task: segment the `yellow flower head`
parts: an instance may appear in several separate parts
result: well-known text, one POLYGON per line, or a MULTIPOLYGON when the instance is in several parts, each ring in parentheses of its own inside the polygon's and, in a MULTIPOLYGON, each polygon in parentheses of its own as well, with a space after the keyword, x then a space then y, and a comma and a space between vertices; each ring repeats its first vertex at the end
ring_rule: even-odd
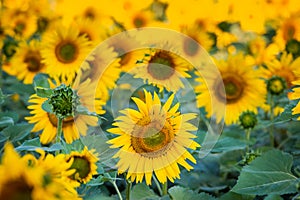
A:
POLYGON ((163 106, 156 92, 152 95, 150 92, 144 91, 145 95, 145 102, 138 98, 131 98, 136 103, 138 110, 128 108, 120 111, 123 115, 116 118, 115 127, 108 130, 110 132, 119 136, 108 141, 112 148, 117 148, 120 150, 113 156, 119 159, 117 166, 119 173, 127 172, 127 179, 131 178, 131 181, 142 182, 145 175, 146 184, 150 186, 153 174, 154 172, 159 182, 165 183, 168 179, 173 182, 175 178, 179 178, 180 170, 178 164, 189 170, 193 168, 188 164, 187 159, 194 163, 197 162, 186 148, 195 149, 201 145, 191 139, 197 137, 189 132, 196 131, 197 127, 188 122, 188 121, 197 117, 194 113, 182 114, 178 111, 179 103, 172 106, 174 98, 174 94, 170 96, 163 106))
POLYGON ((227 60, 216 60, 216 64, 221 72, 222 79, 218 80, 216 76, 210 76, 208 80, 203 80, 203 78, 198 78, 197 81, 201 84, 195 87, 195 91, 198 93, 197 98, 198 106, 200 107, 204 106, 209 117, 215 114, 219 123, 225 116, 225 124, 229 125, 237 122, 239 117, 242 112, 248 110, 257 113, 257 108, 265 102, 266 88, 264 81, 260 79, 260 73, 258 70, 254 70, 252 66, 246 63, 244 54, 238 54, 236 55, 230 55, 227 60), (226 103, 226 111, 224 116, 221 108, 224 103, 226 103), (216 97, 216 101, 212 104, 211 100, 211 92, 216 97), (210 82, 213 87, 209 89, 205 82, 210 82), (213 106, 218 109, 213 109, 216 113, 212 113, 212 107, 213 106))
POLYGON ((97 154, 93 149, 89 151, 87 147, 85 146, 84 150, 81 152, 77 152, 73 151, 68 156, 67 154, 66 161, 74 160, 70 168, 75 170, 75 172, 67 177, 73 181, 70 182, 75 182, 86 183, 91 180, 93 175, 97 174, 97 167, 96 162, 98 161, 97 154))
POLYGON ((166 50, 149 48, 145 51, 145 55, 143 59, 139 62, 135 68, 130 71, 134 76, 136 78, 142 78, 144 81, 159 87, 161 92, 165 88, 170 91, 177 91, 181 88, 184 88, 183 81, 182 83, 181 78, 186 78, 191 76, 187 72, 190 66, 188 62, 176 54, 166 50))

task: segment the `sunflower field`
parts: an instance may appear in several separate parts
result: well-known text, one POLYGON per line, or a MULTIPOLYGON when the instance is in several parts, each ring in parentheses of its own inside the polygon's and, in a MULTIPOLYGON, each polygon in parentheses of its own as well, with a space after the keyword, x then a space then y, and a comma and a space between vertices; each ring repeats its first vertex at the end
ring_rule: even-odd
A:
POLYGON ((0 0, 0 200, 196 200, 300 200, 300 5, 298 0, 140 0, 83 0, 0 0))

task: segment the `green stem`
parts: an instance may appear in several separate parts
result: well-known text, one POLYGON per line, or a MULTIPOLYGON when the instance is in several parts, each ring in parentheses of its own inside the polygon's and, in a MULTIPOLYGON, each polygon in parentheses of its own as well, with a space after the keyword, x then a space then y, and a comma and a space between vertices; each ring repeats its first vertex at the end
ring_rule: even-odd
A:
POLYGON ((126 187, 126 200, 130 200, 130 196, 132 183, 130 180, 126 179, 127 186, 126 187))
POLYGON ((156 185, 159 192, 160 196, 163 196, 163 194, 160 184, 155 176, 153 176, 153 179, 156 185))
POLYGON ((270 98, 270 120, 272 124, 271 124, 269 132, 270 142, 270 146, 273 147, 274 147, 274 126, 273 122, 274 118, 274 102, 273 95, 271 95, 270 98))
POLYGON ((246 129, 245 131, 247 143, 246 152, 250 151, 249 150, 249 146, 251 131, 251 129, 246 129))
MULTIPOLYGON (((56 143, 60 143, 61 142, 62 130, 63 122, 63 118, 61 117, 57 117, 57 122, 58 120, 57 125, 57 130, 56 139, 56 143)), ((60 151, 56 151, 56 156, 59 152, 60 151)))
POLYGON ((162 185, 163 196, 166 195, 167 195, 168 191, 168 185, 167 181, 163 184, 162 185))
POLYGON ((117 186, 115 181, 110 181, 113 185, 117 193, 120 200, 123 200, 122 196, 117 186))

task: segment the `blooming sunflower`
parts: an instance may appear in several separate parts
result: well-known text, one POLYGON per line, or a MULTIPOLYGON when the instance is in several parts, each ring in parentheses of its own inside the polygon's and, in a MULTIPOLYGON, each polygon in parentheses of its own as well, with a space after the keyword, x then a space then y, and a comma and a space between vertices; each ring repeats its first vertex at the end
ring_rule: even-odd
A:
MULTIPOLYGON (((293 88, 293 91, 290 96, 289 96, 291 100, 299 100, 300 98, 300 71, 298 68, 295 72, 296 76, 296 82, 295 80, 292 84, 296 87, 293 88)), ((300 114, 300 101, 298 101, 297 105, 293 108, 292 113, 293 115, 300 114)), ((300 120, 300 116, 296 119, 299 120, 300 120)))
POLYGON ((14 66, 16 73, 16 77, 20 80, 24 80, 22 81, 26 84, 31 84, 33 81, 34 76, 38 73, 46 72, 45 71, 46 69, 44 64, 40 62, 42 59, 40 51, 41 50, 41 46, 40 42, 31 39, 30 43, 25 42, 21 42, 18 47, 15 54, 10 61, 12 66, 13 68, 14 66))
MULTIPOLYGON (((35 94, 30 97, 29 102, 32 104, 27 107, 33 115, 24 118, 30 123, 35 124, 31 132, 37 132, 42 131, 40 138, 42 144, 47 144, 53 141, 56 136, 57 128, 57 118, 53 113, 49 113, 42 109, 42 105, 47 99, 38 96, 35 94)), ((67 143, 71 143, 80 137, 80 134, 85 135, 89 126, 93 126, 97 125, 98 118, 94 116, 82 115, 69 116, 71 117, 64 118, 62 128, 64 137, 67 143)), ((94 111, 94 106, 96 103, 92 100, 94 96, 94 91, 90 89, 96 87, 91 84, 89 79, 83 83, 79 85, 74 83, 73 87, 77 94, 80 98, 80 103, 84 106, 90 111, 94 111)), ((56 85, 49 81, 51 88, 54 88, 62 83, 57 79, 56 81, 56 85)), ((65 84, 69 86, 72 82, 66 80, 65 84)))
POLYGON ((296 71, 300 64, 300 58, 298 58, 294 60, 292 54, 288 54, 287 52, 283 52, 283 53, 280 58, 280 61, 279 59, 275 59, 271 61, 266 63, 267 69, 263 71, 264 78, 269 79, 273 76, 278 76, 284 78, 286 82, 288 88, 291 88, 292 84, 292 82, 296 80, 295 69, 296 71))
POLYGON ((74 171, 69 169, 72 163, 73 162, 65 162, 64 155, 61 154, 55 157, 52 155, 43 156, 39 159, 36 159, 32 154, 27 154, 21 157, 14 151, 13 147, 10 143, 6 143, 5 148, 0 167, 0 199, 27 199, 38 200, 49 199, 53 200, 57 199, 76 199, 76 200, 80 199, 75 189, 64 179, 66 175, 72 174, 74 171))
POLYGON ((71 179, 71 182, 75 182, 86 183, 91 180, 93 175, 97 174, 97 167, 96 163, 98 160, 97 156, 98 156, 94 149, 89 151, 87 147, 85 146, 83 151, 81 152, 74 151, 70 153, 70 154, 66 156, 66 161, 68 162, 72 160, 73 160, 73 162, 70 168, 75 170, 75 172, 67 178, 71 179))
POLYGON ((136 67, 130 71, 134 76, 136 78, 142 78, 144 81, 159 87, 161 92, 165 88, 170 91, 177 91, 181 88, 185 88, 180 78, 186 78, 191 76, 187 72, 190 66, 188 62, 174 53, 166 50, 160 49, 151 48, 146 50, 145 51, 144 58, 139 62, 138 62, 136 67))
MULTIPOLYGON (((44 35, 42 40, 44 48, 41 51, 43 59, 42 62, 46 65, 47 69, 47 73, 52 76, 61 76, 65 77, 74 78, 78 72, 81 65, 81 69, 87 69, 89 66, 85 61, 92 48, 91 44, 88 40, 85 35, 81 35, 78 29, 73 26, 67 28, 61 25, 57 25, 57 29, 50 31, 44 35)), ((88 58, 92 59, 92 57, 88 57, 88 58)))
POLYGON ((113 156, 120 159, 117 164, 119 174, 127 171, 127 179, 131 178, 131 181, 142 182, 145 175, 146 184, 150 186, 153 172, 161 183, 165 183, 168 179, 173 182, 175 178, 179 178, 180 171, 178 164, 184 167, 188 170, 192 169, 186 159, 194 163, 196 161, 186 148, 195 149, 201 145, 191 139, 197 137, 189 132, 198 130, 195 126, 188 122, 188 121, 197 117, 195 113, 182 114, 178 111, 179 103, 173 106, 174 94, 170 96, 162 107, 159 96, 154 92, 153 97, 150 92, 144 91, 145 95, 145 102, 133 96, 132 100, 136 103, 138 110, 129 108, 119 111, 124 115, 116 118, 115 127, 108 130, 108 131, 119 136, 108 141, 112 148, 120 148, 118 152, 113 156))
POLYGON ((222 80, 218 80, 216 76, 205 76, 209 79, 204 80, 202 77, 196 79, 200 84, 194 89, 198 93, 197 98, 197 102, 199 107, 205 106, 209 118, 212 114, 216 114, 217 120, 219 122, 224 118, 222 111, 217 108, 221 108, 225 101, 226 103, 225 124, 229 125, 237 122, 239 117, 242 112, 247 110, 257 112, 257 108, 263 104, 265 100, 266 88, 264 81, 260 79, 260 71, 254 70, 252 66, 247 63, 244 55, 240 53, 235 55, 230 55, 227 60, 216 60, 216 64, 220 71, 222 80), (211 100, 211 95, 216 96, 216 101, 212 104, 211 100), (205 82, 211 83, 212 87, 209 89, 205 82), (216 113, 212 113, 212 105, 217 109, 214 109, 216 113))

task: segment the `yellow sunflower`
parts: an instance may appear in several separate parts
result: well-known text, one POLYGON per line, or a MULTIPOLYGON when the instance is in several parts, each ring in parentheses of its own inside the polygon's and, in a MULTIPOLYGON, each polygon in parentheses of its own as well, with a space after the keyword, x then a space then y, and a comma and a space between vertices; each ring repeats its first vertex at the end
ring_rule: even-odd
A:
MULTIPOLYGON (((289 97, 292 100, 299 100, 300 98, 300 71, 298 68, 295 72, 296 77, 296 81, 293 82, 293 84, 295 87, 294 86, 293 91, 289 97)), ((293 108, 292 113, 294 115, 299 114, 300 112, 300 101, 298 101, 297 105, 293 108)), ((300 120, 300 117, 298 117, 297 120, 300 120)))
MULTIPOLYGON (((49 113, 43 110, 42 105, 48 98, 41 98, 35 94, 30 97, 29 102, 31 105, 27 106, 32 115, 24 118, 30 123, 35 124, 31 132, 37 132, 42 131, 40 138, 42 144, 47 144, 51 142, 55 139, 57 131, 57 124, 58 122, 56 117, 53 113, 49 113)), ((94 116, 82 115, 77 115, 73 117, 68 117, 63 120, 63 126, 62 128, 64 137, 67 143, 72 143, 74 140, 79 139, 80 135, 85 135, 89 126, 93 126, 97 125, 98 118, 94 116)), ((81 105, 85 106, 89 111, 93 112, 95 104, 97 104, 93 101, 94 95, 94 90, 90 88, 95 88, 88 78, 85 82, 79 85, 74 83, 73 87, 77 93, 80 98, 81 105)), ((51 88, 54 88, 62 83, 57 79, 54 85, 50 80, 49 83, 51 84, 51 88)), ((68 81, 64 81, 65 85, 69 85, 73 82, 68 81)))
POLYGON ((174 53, 166 50, 160 49, 150 48, 145 50, 144 57, 140 62, 138 62, 136 67, 130 71, 134 76, 136 78, 142 78, 144 81, 159 87, 160 91, 161 91, 165 88, 170 91, 177 91, 181 88, 184 88, 183 81, 182 83, 181 78, 187 78, 191 76, 187 72, 190 66, 188 62, 181 57, 174 53))
POLYGON ((89 151, 87 147, 85 146, 83 151, 81 152, 74 151, 70 153, 70 154, 66 156, 66 161, 68 162, 72 160, 73 160, 73 162, 70 168, 70 169, 74 169, 75 171, 73 174, 68 177, 71 181, 71 182, 75 182, 86 183, 92 179, 92 176, 97 174, 97 167, 96 163, 98 160, 97 156, 98 156, 94 149, 89 151))
POLYGON ((16 77, 20 80, 24 80, 22 81, 26 84, 31 84, 33 81, 34 76, 38 73, 41 73, 46 71, 45 64, 41 63, 42 59, 40 51, 41 49, 41 43, 37 41, 31 39, 30 43, 25 42, 25 41, 20 43, 17 49, 15 54, 10 61, 12 66, 13 68, 14 66, 16 73, 16 77))
POLYGON ((260 77, 260 71, 253 69, 253 66, 247 63, 243 54, 240 53, 235 55, 230 55, 227 60, 216 60, 216 64, 218 67, 221 74, 222 80, 218 80, 216 76, 205 76, 210 78, 205 80, 201 77, 196 79, 200 84, 194 89, 198 93, 197 98, 197 102, 199 107, 205 106, 208 117, 210 117, 215 113, 219 123, 224 116, 222 110, 217 108, 222 108, 222 104, 226 103, 225 124, 229 125, 237 122, 240 115, 243 111, 250 111, 257 112, 257 108, 265 102, 266 88, 264 81, 260 77), (216 101, 212 103, 211 100, 211 94, 216 97, 216 101), (212 113, 212 105, 216 108, 214 113, 212 113), (205 82, 213 86, 209 89, 205 82))
POLYGON ((196 127, 187 121, 196 118, 196 114, 192 113, 182 114, 178 111, 179 103, 172 106, 174 98, 174 94, 170 96, 163 106, 156 92, 152 95, 150 92, 144 91, 145 95, 145 102, 133 96, 132 100, 136 103, 138 110, 128 108, 120 111, 123 115, 116 118, 115 127, 108 130, 110 132, 119 136, 108 141, 112 148, 120 148, 113 158, 120 158, 116 166, 119 173, 127 172, 127 179, 131 178, 131 181, 142 182, 144 175, 147 185, 151 185, 152 176, 154 172, 159 182, 164 183, 169 179, 173 183, 175 178, 180 178, 180 173, 179 164, 188 170, 192 169, 187 159, 196 164, 195 159, 186 148, 195 149, 201 145, 191 140, 197 136, 189 132, 198 130, 196 127))
POLYGON ((296 78, 295 71, 300 65, 300 58, 298 58, 294 60, 292 54, 288 54, 287 52, 283 52, 283 53, 280 58, 280 61, 279 59, 275 59, 267 63, 266 62, 267 68, 268 69, 263 70, 264 76, 264 78, 268 79, 272 77, 273 76, 278 76, 284 78, 286 82, 288 88, 291 88, 293 80, 294 82, 296 78))
POLYGON ((5 146, 1 164, 0 167, 0 199, 27 199, 38 200, 49 199, 53 200, 64 199, 69 200, 73 199, 80 200, 76 191, 73 186, 66 182, 65 176, 73 173, 75 171, 69 169, 73 161, 67 163, 64 159, 64 155, 61 154, 55 157, 52 155, 43 156, 39 159, 36 159, 32 154, 27 154, 22 157, 20 157, 9 142, 5 146))
POLYGON ((90 52, 92 47, 90 42, 84 35, 80 35, 79 30, 73 26, 67 28, 61 25, 57 25, 56 29, 54 31, 50 31, 44 35, 42 40, 43 46, 42 52, 43 62, 47 68, 47 73, 53 76, 61 76, 65 77, 74 78, 79 71, 79 69, 88 69, 89 67, 85 60, 89 58, 92 59, 92 57, 86 58, 90 52))

